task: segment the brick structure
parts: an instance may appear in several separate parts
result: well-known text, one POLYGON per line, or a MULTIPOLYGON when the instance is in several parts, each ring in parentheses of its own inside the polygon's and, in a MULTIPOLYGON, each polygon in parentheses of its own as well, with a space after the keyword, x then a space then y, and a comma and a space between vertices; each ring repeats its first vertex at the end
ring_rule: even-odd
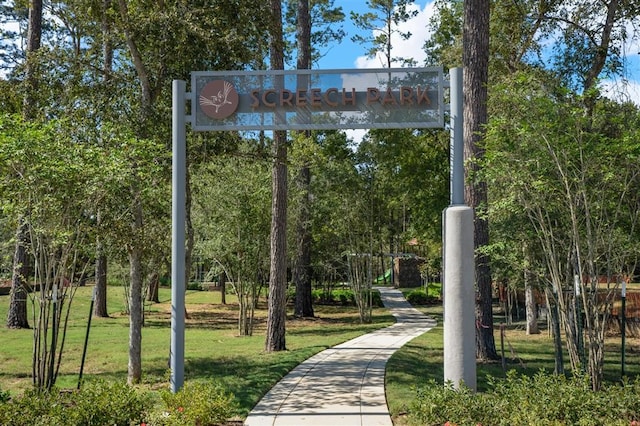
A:
POLYGON ((420 272, 420 266, 426 261, 422 258, 416 257, 396 257, 393 262, 393 284, 395 288, 404 287, 420 287, 422 284, 422 278, 420 272))

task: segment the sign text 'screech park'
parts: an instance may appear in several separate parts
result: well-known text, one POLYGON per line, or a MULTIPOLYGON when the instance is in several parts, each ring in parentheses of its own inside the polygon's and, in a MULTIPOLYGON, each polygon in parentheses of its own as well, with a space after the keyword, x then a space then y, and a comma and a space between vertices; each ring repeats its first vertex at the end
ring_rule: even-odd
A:
MULTIPOLYGON (((324 90, 317 88, 292 90, 284 89, 279 90, 273 89, 260 90, 256 89, 250 91, 251 107, 256 108, 263 106, 268 108, 285 107, 318 107, 327 106, 332 107, 356 105, 358 92, 354 87, 349 90, 344 88, 340 89, 335 87, 324 90)), ((403 106, 408 105, 421 105, 430 106, 431 102, 428 96, 428 88, 403 86, 396 90, 390 87, 385 90, 369 87, 366 91, 366 101, 368 105, 374 104, 403 106)))

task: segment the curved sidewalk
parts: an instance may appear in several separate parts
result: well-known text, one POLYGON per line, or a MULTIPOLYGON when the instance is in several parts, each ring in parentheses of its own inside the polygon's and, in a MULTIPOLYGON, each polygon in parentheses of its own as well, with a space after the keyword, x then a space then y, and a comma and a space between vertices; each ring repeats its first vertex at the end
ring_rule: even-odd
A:
POLYGON ((387 407, 384 388, 385 366, 391 355, 409 341, 434 327, 436 322, 413 308, 403 297, 401 291, 382 287, 378 289, 384 304, 396 318, 397 322, 391 326, 356 338, 312 356, 294 369, 271 389, 252 410, 245 421, 245 426, 302 426, 306 425, 321 426, 391 426, 392 422, 387 407))

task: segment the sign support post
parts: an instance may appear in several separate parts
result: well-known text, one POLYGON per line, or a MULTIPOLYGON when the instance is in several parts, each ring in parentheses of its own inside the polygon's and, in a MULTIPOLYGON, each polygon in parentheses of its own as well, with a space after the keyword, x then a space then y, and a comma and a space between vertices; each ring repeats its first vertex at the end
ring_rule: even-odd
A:
POLYGON ((624 277, 621 284, 621 374, 624 379, 625 374, 625 361, 626 349, 625 345, 626 333, 626 280, 624 277))
POLYGON ((471 389, 476 390, 475 329, 475 298, 474 287, 475 275, 474 252, 474 216, 473 209, 467 206, 464 201, 463 108, 463 95, 462 91, 463 75, 463 68, 450 69, 450 91, 451 103, 450 107, 451 139, 451 196, 450 205, 444 212, 443 264, 444 268, 444 380, 451 383, 456 389, 463 385, 471 389))
POLYGON ((463 68, 454 68, 450 70, 450 126, 451 130, 450 149, 450 171, 451 175, 450 184, 450 205, 464 205, 464 158, 463 105, 463 95, 462 91, 463 77, 463 68))
POLYGON ((185 197, 186 187, 186 114, 185 110, 186 94, 186 81, 174 80, 172 86, 172 153, 173 157, 172 172, 172 256, 171 289, 172 300, 171 307, 171 345, 170 349, 171 389, 174 394, 182 388, 184 381, 184 348, 185 326, 185 233, 186 201, 185 197))

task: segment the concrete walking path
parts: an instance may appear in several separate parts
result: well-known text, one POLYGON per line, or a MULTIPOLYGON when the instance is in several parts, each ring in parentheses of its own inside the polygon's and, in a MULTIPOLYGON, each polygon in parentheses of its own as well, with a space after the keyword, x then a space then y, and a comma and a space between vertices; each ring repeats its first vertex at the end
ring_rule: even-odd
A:
POLYGON ((380 426, 391 426, 392 422, 387 408, 384 385, 386 363, 393 353, 409 341, 434 327, 436 322, 415 309, 405 300, 399 290, 381 287, 378 289, 384 304, 396 318, 397 322, 391 326, 356 338, 312 356, 294 369, 271 389, 252 410, 245 421, 245 426, 380 426))

